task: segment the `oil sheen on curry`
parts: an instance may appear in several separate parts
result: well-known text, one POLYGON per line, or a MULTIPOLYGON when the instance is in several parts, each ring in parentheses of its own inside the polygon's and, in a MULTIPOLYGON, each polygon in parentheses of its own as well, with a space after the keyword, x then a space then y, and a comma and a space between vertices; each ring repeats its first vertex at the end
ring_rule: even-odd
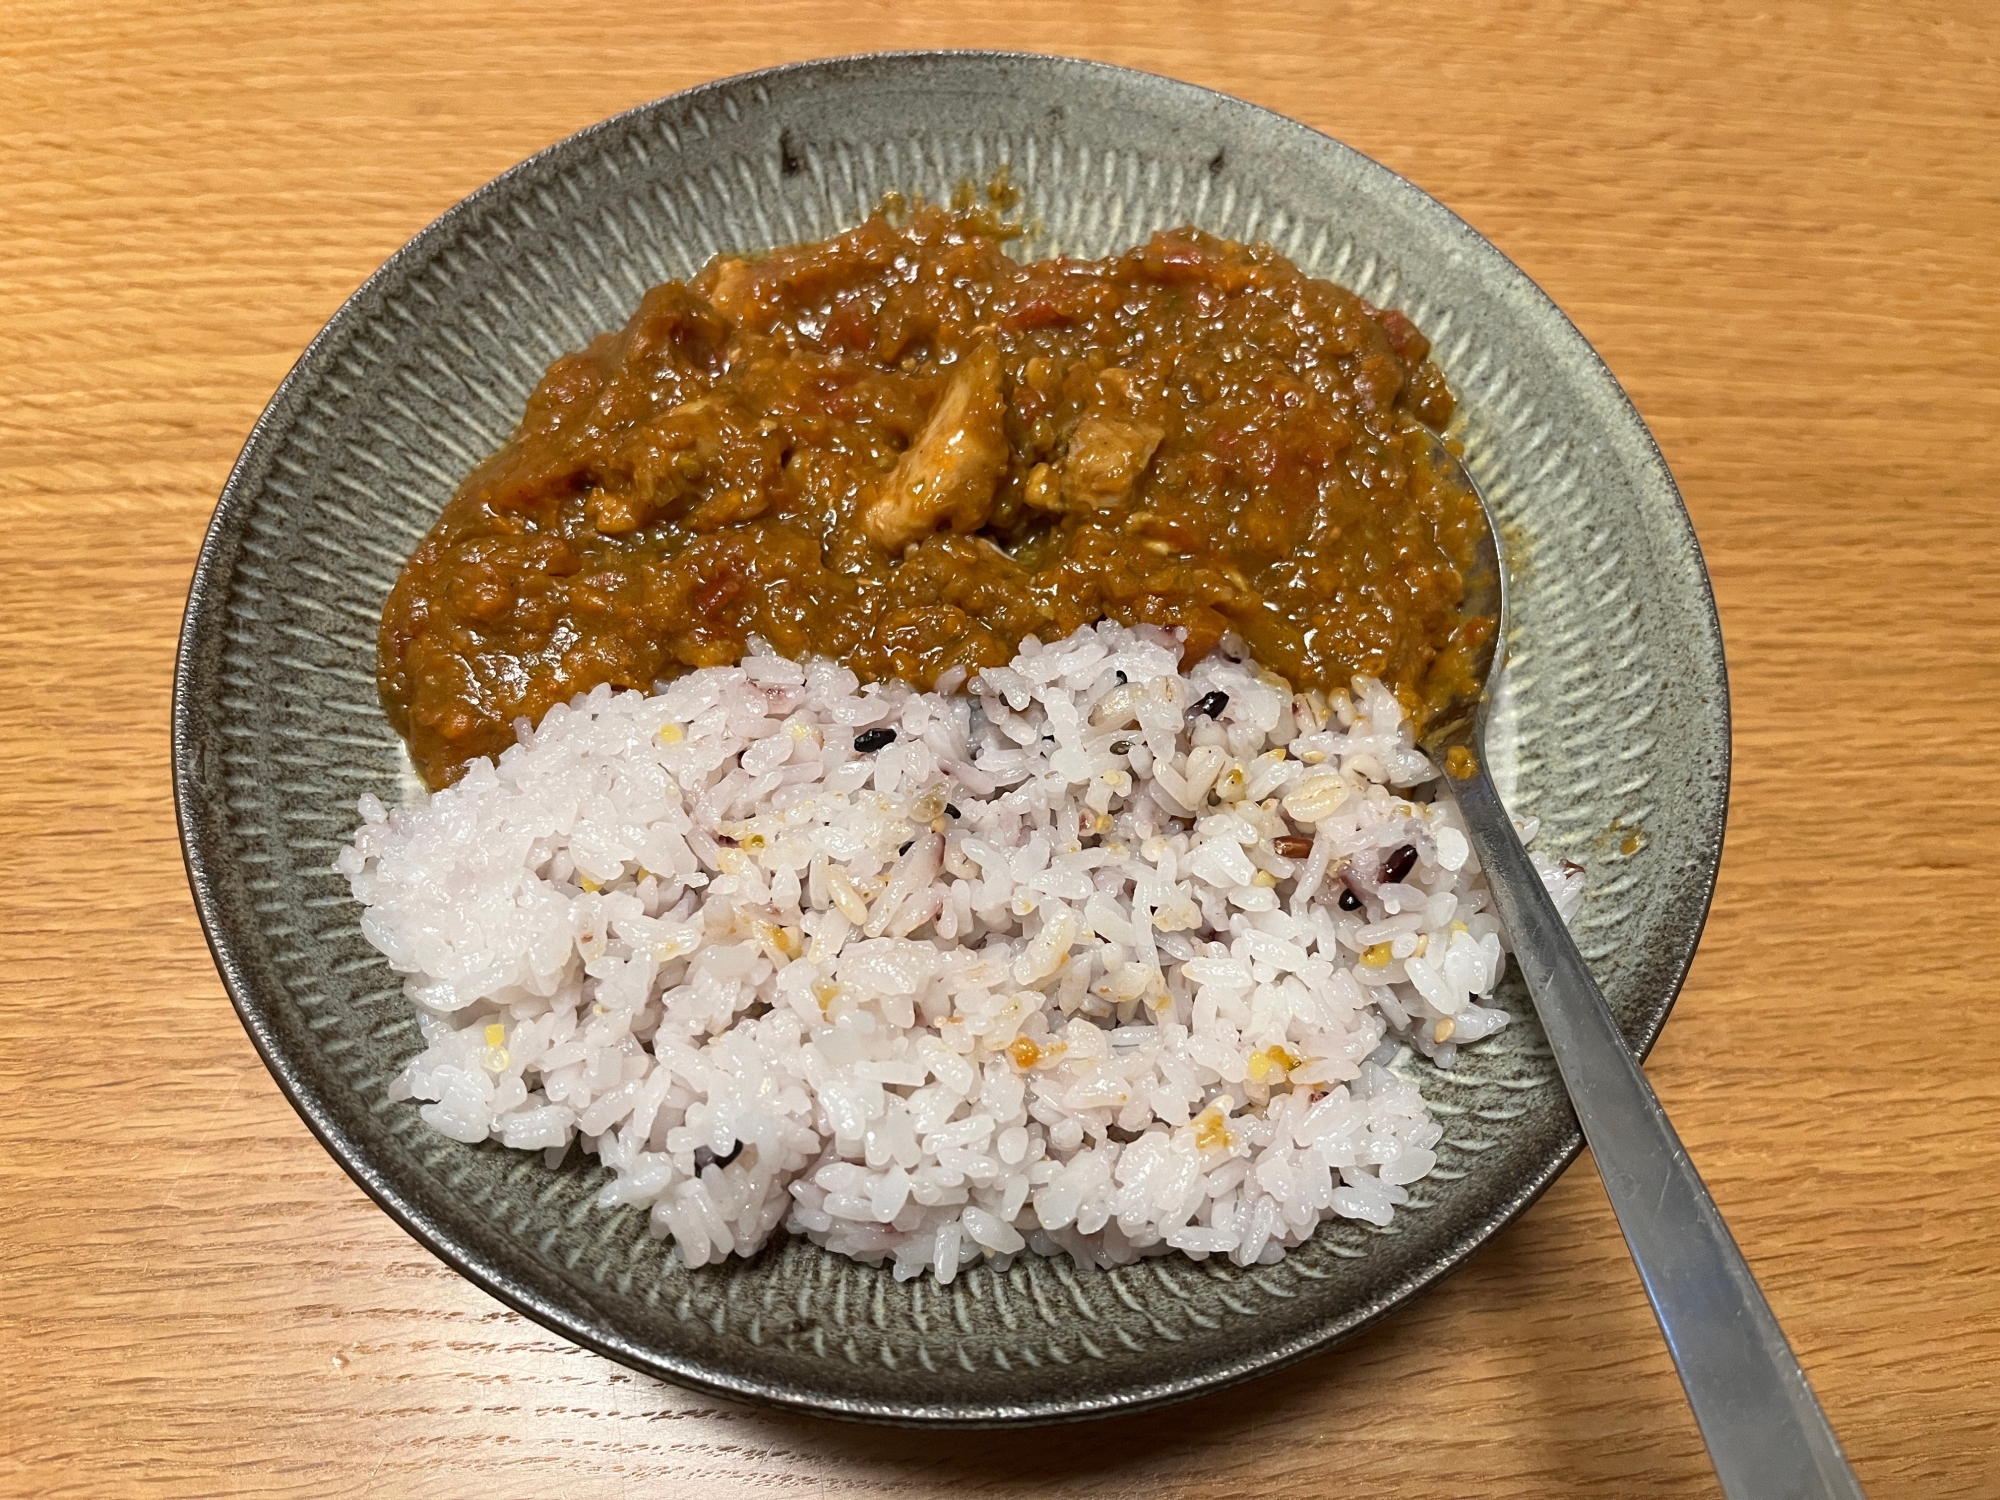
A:
POLYGON ((1025 635, 1055 640, 1098 618, 1182 629, 1189 664, 1235 632, 1258 663, 1301 688, 1342 689, 1356 672, 1380 677, 1417 712, 1451 692, 1491 621, 1462 616, 1463 581, 1481 525, 1476 501, 1432 462, 1453 399, 1411 321, 1303 272, 1275 251, 1179 228, 1112 259, 1016 262, 1002 252, 1010 232, 989 212, 924 207, 875 217, 839 237, 754 258, 718 257, 696 278, 650 289, 626 326, 549 367, 511 440, 471 472, 404 568, 383 612, 378 683, 389 715, 433 789, 515 742, 514 723, 602 683, 643 690, 694 668, 735 662, 754 633, 787 655, 835 657, 865 680, 901 678, 924 688, 1009 660, 1025 635))

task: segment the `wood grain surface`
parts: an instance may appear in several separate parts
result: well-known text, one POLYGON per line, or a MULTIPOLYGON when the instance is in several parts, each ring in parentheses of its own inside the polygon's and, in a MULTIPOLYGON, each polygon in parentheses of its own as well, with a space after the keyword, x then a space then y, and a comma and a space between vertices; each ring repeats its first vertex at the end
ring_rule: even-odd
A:
POLYGON ((264 401, 325 317, 399 244, 464 193, 538 148, 619 109, 712 77, 791 59, 884 47, 1006 45, 1116 60, 1236 93, 1319 126, 1417 181, 1485 232, 1566 307, 1619 375, 1666 448, 1713 568, 1734 680, 1736 777, 1726 860, 1706 943, 1649 1068, 1875 1497, 2000 1496, 2000 1079, 1986 1054, 2000 988, 2000 918, 1983 898, 1996 840, 2000 364, 2000 27, 1987 3, 1366 5, 1197 0, 743 0, 717 7, 470 0, 67 4, 5 0, 0 27, 0 821, 24 862, 0 909, 0 1484, 8 1495, 561 1496, 1691 1496, 1717 1493, 1674 1376, 1587 1160, 1445 1287, 1349 1346, 1241 1390, 1146 1418, 1025 1434, 933 1435, 826 1424, 697 1398, 577 1350, 497 1305, 407 1239, 333 1164, 278 1095, 224 998, 191 911, 172 822, 166 729, 173 648, 187 579, 217 490, 264 401))

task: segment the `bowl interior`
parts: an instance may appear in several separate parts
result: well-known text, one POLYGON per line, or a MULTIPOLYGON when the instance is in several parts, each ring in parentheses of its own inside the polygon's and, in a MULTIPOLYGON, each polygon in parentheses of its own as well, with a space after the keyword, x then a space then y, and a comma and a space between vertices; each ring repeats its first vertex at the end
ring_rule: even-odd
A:
POLYGON ((1650 1045, 1691 960, 1715 877, 1726 801, 1728 720, 1720 639, 1699 551, 1672 481, 1641 420, 1579 333, 1496 249, 1411 184, 1304 126, 1191 86, 1096 64, 1001 54, 916 54, 806 64, 709 85, 622 115, 551 148, 448 211, 362 288, 307 351, 257 426, 221 498, 191 591, 174 698, 175 780, 192 886, 223 977, 255 1043, 310 1126, 361 1184, 416 1236, 499 1298, 581 1343, 684 1384, 842 1415, 961 1423, 1048 1420, 1156 1404, 1248 1376, 1351 1334, 1444 1275, 1534 1197, 1576 1153, 1577 1129, 1524 996, 1514 994, 1515 1025, 1463 1054, 1452 1074, 1407 1062, 1446 1130, 1438 1166, 1387 1231, 1336 1221, 1275 1267, 1170 1258, 1103 1273, 1024 1256, 1005 1274, 977 1268, 942 1290, 784 1239, 754 1259, 691 1272, 646 1232, 643 1210, 595 1210, 596 1167, 443 1140, 383 1090, 420 1042, 396 978, 366 943, 334 861, 364 790, 393 797, 409 771, 373 691, 375 624, 397 569, 467 468, 505 438, 545 365, 624 319, 648 284, 693 273, 712 253, 819 238, 859 221, 888 190, 939 198, 1008 166, 1031 228, 1019 253, 1104 255, 1178 222, 1272 244, 1305 267, 1412 314, 1459 395, 1468 460, 1503 520, 1510 578, 1510 667, 1489 756, 1517 810, 1541 817, 1541 845, 1590 867, 1578 937, 1635 1047, 1650 1045))

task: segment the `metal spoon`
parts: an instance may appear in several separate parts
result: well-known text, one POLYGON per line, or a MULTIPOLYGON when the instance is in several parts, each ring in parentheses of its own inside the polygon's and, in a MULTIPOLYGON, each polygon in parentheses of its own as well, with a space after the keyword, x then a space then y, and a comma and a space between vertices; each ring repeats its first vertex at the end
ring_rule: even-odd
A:
POLYGON ((1439 469, 1478 498, 1486 526, 1478 564, 1467 581, 1467 613, 1487 615, 1497 622, 1469 679, 1478 684, 1433 718, 1421 742, 1456 801, 1619 1223, 1669 1347, 1723 1489, 1730 1500, 1808 1500, 1812 1497, 1860 1497, 1863 1493, 1771 1309, 1619 1029, 1514 829, 1486 769, 1483 736, 1505 636, 1505 586, 1493 516, 1476 484, 1441 441, 1423 430, 1418 439, 1433 445, 1439 469))

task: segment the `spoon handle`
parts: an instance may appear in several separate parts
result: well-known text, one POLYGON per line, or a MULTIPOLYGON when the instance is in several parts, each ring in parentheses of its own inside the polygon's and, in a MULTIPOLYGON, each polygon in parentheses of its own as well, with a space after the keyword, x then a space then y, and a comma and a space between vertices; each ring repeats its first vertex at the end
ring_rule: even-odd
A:
POLYGON ((1653 1091, 1625 1043, 1600 991, 1534 868, 1482 764, 1443 778, 1457 798, 1467 829, 1619 1223, 1665 1336, 1723 1489, 1730 1500, 1809 1500, 1813 1497, 1860 1497, 1863 1493, 1772 1311, 1653 1091))

